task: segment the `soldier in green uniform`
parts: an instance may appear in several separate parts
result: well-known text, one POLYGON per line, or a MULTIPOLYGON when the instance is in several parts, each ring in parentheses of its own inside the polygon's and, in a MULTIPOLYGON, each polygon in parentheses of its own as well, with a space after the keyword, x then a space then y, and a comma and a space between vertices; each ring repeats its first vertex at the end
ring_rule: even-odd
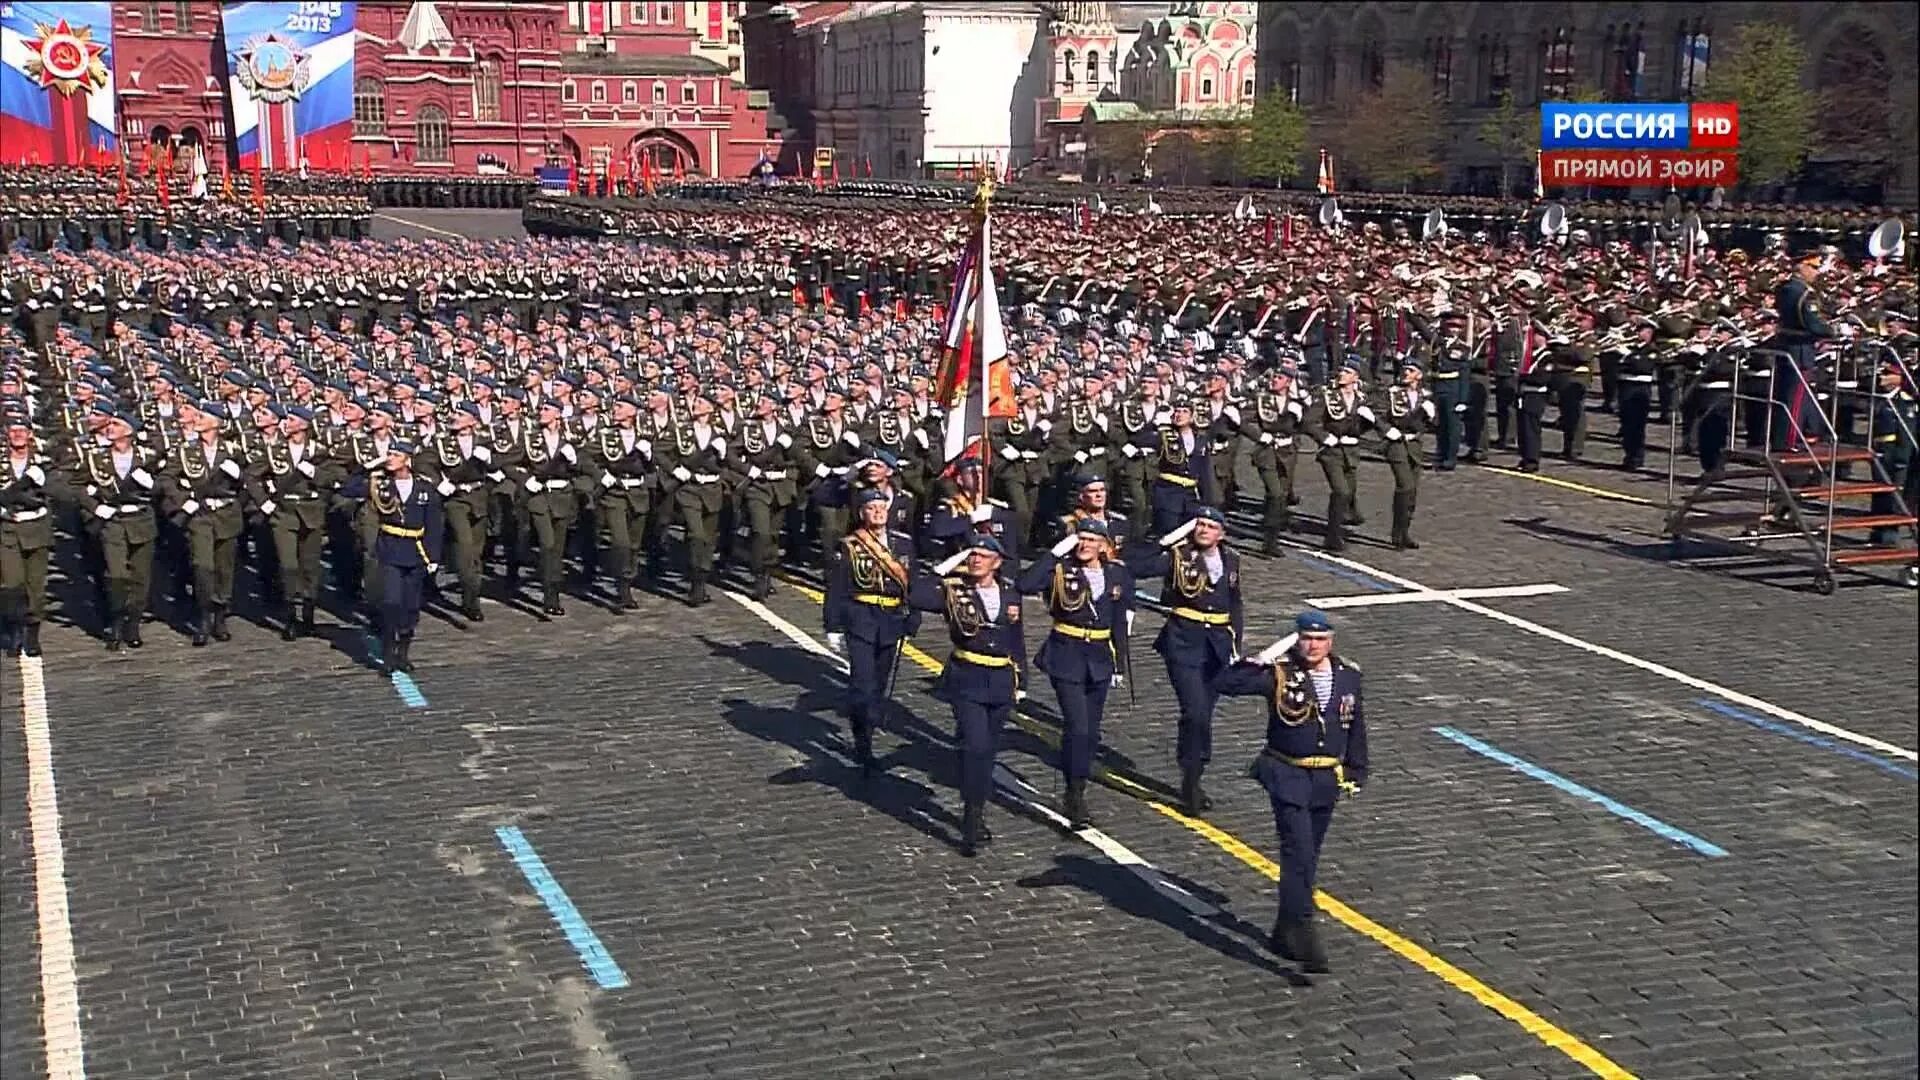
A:
POLYGON ((153 452, 137 443, 138 422, 121 414, 111 414, 106 426, 107 447, 82 447, 78 452, 73 485, 80 493, 79 502, 102 560, 101 570, 106 583, 103 619, 107 650, 142 647, 140 624, 147 608, 158 529, 154 512, 157 459, 153 452))
POLYGON ((436 432, 418 446, 416 461, 430 469, 442 500, 445 527, 454 547, 452 560, 461 589, 463 618, 476 623, 485 619, 479 604, 485 550, 488 544, 490 485, 505 476, 495 464, 493 452, 481 430, 482 414, 479 406, 469 400, 455 407, 449 429, 436 432))
POLYGON ((0 402, 0 428, 4 428, 4 447, 0 447, 0 652, 7 656, 41 656, 39 631, 45 612, 48 565, 54 537, 51 505, 57 480, 51 458, 40 452, 23 403, 0 402))
POLYGON ((752 416, 742 423, 733 448, 740 503, 748 532, 749 550, 748 563, 752 575, 751 596, 763 599, 772 593, 771 572, 779 557, 779 536, 787 513, 797 500, 802 461, 793 436, 779 421, 777 401, 768 394, 755 399, 752 416))
POLYGON ((1288 363, 1275 369, 1269 376, 1268 385, 1255 394, 1245 433, 1253 444, 1251 461, 1262 483, 1263 497, 1263 553, 1272 557, 1281 554, 1279 537, 1288 528, 1297 452, 1295 442, 1304 414, 1303 404, 1294 391, 1295 369, 1288 363))
POLYGON ((566 614, 560 602, 565 558, 577 504, 573 480, 582 467, 579 451, 570 440, 559 402, 549 398, 539 404, 539 426, 528 431, 518 472, 519 482, 527 493, 526 504, 532 528, 540 549, 539 570, 543 596, 543 614, 550 618, 566 614))
POLYGON ((620 396, 613 401, 611 423, 598 424, 587 445, 597 472, 596 495, 598 515, 606 530, 610 557, 605 565, 616 581, 618 611, 632 610, 639 607, 633 593, 642 548, 653 533, 649 519, 654 512, 653 443, 638 426, 640 404, 631 396, 620 396))
POLYGON ((244 524, 242 504, 244 465, 221 435, 220 405, 204 400, 184 419, 191 437, 180 445, 163 466, 163 508, 187 533, 197 613, 191 644, 204 647, 210 638, 225 643, 231 636, 226 624, 235 571, 235 545, 244 524))
POLYGON ((1420 545, 1411 537, 1410 530, 1416 506, 1420 475, 1425 463, 1420 438, 1437 417, 1437 405, 1421 385, 1422 370, 1417 360, 1409 357, 1401 361, 1400 383, 1387 388, 1378 425, 1385 440, 1384 455, 1394 479, 1392 541, 1399 550, 1417 549, 1420 545))
POLYGON ((281 583, 283 641, 314 634, 314 609, 322 584, 322 555, 327 533, 327 495, 336 480, 327 454, 314 444, 311 435, 313 413, 303 406, 286 409, 277 438, 264 440, 250 467, 250 499, 264 517, 270 534, 281 583))
POLYGON ((710 398, 703 394, 693 397, 687 422, 676 430, 675 436, 674 505, 684 525, 690 580, 687 602, 695 607, 708 602, 707 582, 712 572, 716 546, 716 533, 723 497, 722 480, 727 467, 729 449, 724 435, 713 421, 714 405, 710 398))

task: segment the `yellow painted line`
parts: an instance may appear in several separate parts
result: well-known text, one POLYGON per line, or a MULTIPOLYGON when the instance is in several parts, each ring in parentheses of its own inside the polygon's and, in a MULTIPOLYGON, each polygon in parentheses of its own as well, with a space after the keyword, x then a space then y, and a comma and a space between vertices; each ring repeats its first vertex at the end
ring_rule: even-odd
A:
POLYGON ((1647 506, 1659 505, 1655 500, 1538 473, 1530 473, 1500 466, 1481 464, 1481 469, 1578 492, 1603 499, 1647 506))
MULTIPOLYGON (((1377 922, 1319 889, 1314 895, 1317 906, 1340 924, 1379 944, 1465 994, 1605 1080, 1636 1080, 1635 1076, 1570 1033, 1443 958, 1377 922)), ((1269 880, 1279 881, 1280 865, 1235 836, 1206 821, 1189 816, 1160 800, 1157 794, 1134 781, 1097 765, 1096 778, 1136 796, 1156 811, 1201 836, 1269 880)), ((940 661, 911 643, 903 643, 902 655, 933 674, 944 668, 940 661)), ((1057 746, 1059 737, 1054 729, 1016 711, 1015 719, 1019 726, 1057 746)), ((797 591, 816 603, 824 603, 824 595, 818 589, 783 577, 797 591)))

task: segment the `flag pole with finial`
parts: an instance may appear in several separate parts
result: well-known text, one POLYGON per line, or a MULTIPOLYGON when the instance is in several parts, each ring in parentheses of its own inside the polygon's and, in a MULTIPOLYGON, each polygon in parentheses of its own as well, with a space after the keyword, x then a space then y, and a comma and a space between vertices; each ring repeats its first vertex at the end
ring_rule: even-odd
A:
POLYGON ((985 504, 991 500, 991 461, 990 426, 991 396, 990 373, 987 369, 985 330, 988 298, 986 294, 990 276, 988 264, 990 235, 988 225, 995 184, 991 176, 983 173, 977 182, 973 205, 977 233, 980 237, 979 254, 976 268, 977 284, 974 302, 971 367, 973 378, 978 381, 981 406, 980 460, 981 464, 980 500, 985 504))

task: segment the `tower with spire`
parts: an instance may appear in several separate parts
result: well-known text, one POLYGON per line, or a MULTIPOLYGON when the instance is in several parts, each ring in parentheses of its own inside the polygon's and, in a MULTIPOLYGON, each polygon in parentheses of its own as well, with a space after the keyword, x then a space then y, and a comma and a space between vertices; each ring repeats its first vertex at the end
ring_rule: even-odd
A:
POLYGON ((1036 100, 1037 155, 1051 160, 1053 171, 1068 175, 1077 175, 1082 151, 1078 147, 1080 118, 1088 104, 1104 95, 1111 97, 1117 94, 1122 50, 1111 4, 1103 2, 1055 2, 1046 4, 1045 30, 1050 64, 1047 92, 1036 100))

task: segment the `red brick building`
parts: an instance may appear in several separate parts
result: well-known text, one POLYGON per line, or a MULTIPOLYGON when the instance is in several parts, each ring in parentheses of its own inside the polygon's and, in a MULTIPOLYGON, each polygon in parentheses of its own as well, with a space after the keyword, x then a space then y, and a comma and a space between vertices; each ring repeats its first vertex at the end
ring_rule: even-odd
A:
POLYGON ((562 153, 597 170, 613 162, 637 162, 648 157, 667 176, 677 167, 689 176, 743 176, 763 157, 777 154, 777 145, 769 139, 766 108, 754 107, 743 81, 740 17, 746 5, 735 0, 658 3, 567 0, 561 23, 560 95, 562 153))
POLYGON ((228 139, 225 93, 215 73, 224 65, 215 55, 220 46, 220 5, 189 0, 169 2, 123 2, 113 4, 113 44, 119 133, 125 145, 136 148, 148 142, 198 144, 223 147, 228 139))

